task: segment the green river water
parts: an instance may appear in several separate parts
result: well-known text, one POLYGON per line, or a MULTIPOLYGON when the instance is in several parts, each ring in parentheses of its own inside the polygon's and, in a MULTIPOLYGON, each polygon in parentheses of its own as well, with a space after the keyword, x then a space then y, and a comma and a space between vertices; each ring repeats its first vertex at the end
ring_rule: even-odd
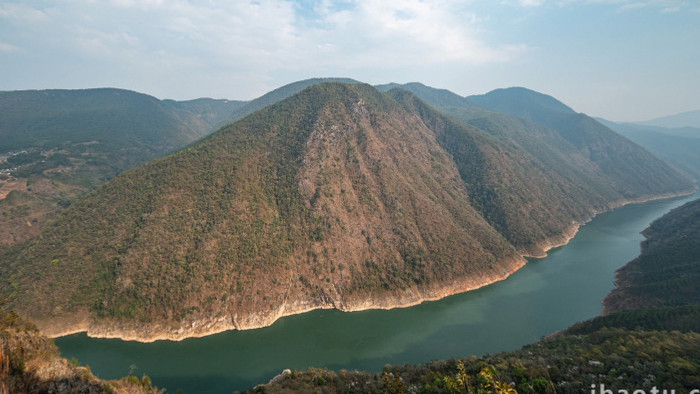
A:
POLYGON ((98 377, 109 379, 125 376, 132 370, 135 376, 149 375, 154 384, 171 392, 182 389, 187 393, 221 393, 244 389, 266 382, 284 369, 305 369, 309 367, 377 371, 387 364, 421 363, 433 360, 514 350, 572 324, 599 315, 602 309, 601 301, 613 287, 614 271, 638 255, 641 232, 654 220, 675 207, 700 196, 698 192, 692 196, 630 205, 596 216, 565 246, 552 250, 547 258, 534 260, 506 280, 475 291, 408 308, 385 311, 378 310, 348 313, 331 310, 320 310, 281 319, 270 327, 247 331, 233 331, 178 342, 162 341, 147 344, 113 339, 95 339, 79 334, 58 338, 56 342, 63 356, 69 358, 75 357, 83 364, 88 364, 98 377))

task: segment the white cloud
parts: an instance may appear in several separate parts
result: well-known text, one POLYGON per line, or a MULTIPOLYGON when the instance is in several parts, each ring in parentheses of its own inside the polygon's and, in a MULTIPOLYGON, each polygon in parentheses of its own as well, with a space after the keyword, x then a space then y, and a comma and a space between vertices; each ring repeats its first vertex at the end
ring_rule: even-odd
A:
POLYGON ((519 4, 524 7, 537 7, 543 5, 545 1, 543 0, 519 0, 519 4))
POLYGON ((302 42, 307 44, 311 57, 330 63, 336 62, 344 64, 391 66, 404 66, 417 63, 428 64, 441 64, 447 62, 459 62, 467 64, 480 64, 510 60, 522 50, 522 45, 491 46, 480 39, 480 19, 463 4, 441 1, 428 2, 416 0, 391 1, 363 0, 355 2, 353 7, 335 11, 325 11, 317 28, 304 31, 301 35, 302 42), (311 51, 312 48, 323 48, 325 53, 311 51))
POLYGON ((0 52, 11 52, 16 51, 20 48, 18 48, 16 46, 0 42, 0 52))
POLYGON ((659 10, 664 13, 671 13, 683 11, 683 10, 696 11, 700 10, 700 3, 696 0, 563 0, 559 3, 564 5, 572 3, 593 3, 602 4, 619 5, 619 10, 623 11, 642 8, 654 8, 659 10))
MULTIPOLYGON (((195 80, 217 78, 237 81, 237 76, 281 74, 288 71, 315 75, 344 73, 348 75, 359 69, 404 69, 415 66, 455 64, 476 65, 507 62, 519 56, 528 47, 519 43, 492 44, 484 41, 483 18, 474 11, 473 1, 377 0, 319 1, 308 3, 279 0, 258 1, 248 0, 212 0, 204 2, 192 0, 112 0, 108 1, 70 0, 46 7, 32 1, 11 0, 0 6, 0 20, 21 20, 23 24, 11 33, 15 40, 3 38, 6 48, 17 46, 38 53, 61 51, 65 63, 79 58, 85 68, 92 61, 100 67, 107 84, 116 84, 110 81, 128 74, 139 80, 186 77, 195 80)), ((532 5, 542 0, 521 0, 532 5)), ((244 79, 241 84, 254 84, 244 79)))
POLYGON ((12 20, 19 20, 31 23, 40 22, 46 20, 46 15, 43 10, 32 7, 25 4, 18 3, 18 4, 8 2, 4 4, 0 4, 0 17, 12 20))
MULTIPOLYGON (((0 0, 0 75, 0 90, 115 86, 144 92, 163 98, 185 99, 208 96, 248 100, 286 83, 305 78, 324 76, 345 76, 371 83, 419 81, 467 94, 514 84, 578 96, 596 81, 614 81, 638 87, 636 93, 625 94, 632 108, 658 110, 658 103, 640 105, 645 90, 654 90, 648 85, 671 86, 680 93, 651 95, 679 97, 673 102, 697 102, 697 87, 688 83, 697 80, 698 51, 694 50, 700 31, 692 22, 700 13, 698 0, 298 0, 60 0, 0 0), (601 14, 617 11, 616 23, 602 23, 601 14), (658 59, 674 58, 672 73, 669 64, 658 59), (580 44, 592 49, 582 52, 580 44)), ((589 96, 604 108, 615 108, 617 97, 604 100, 592 89, 589 96)))

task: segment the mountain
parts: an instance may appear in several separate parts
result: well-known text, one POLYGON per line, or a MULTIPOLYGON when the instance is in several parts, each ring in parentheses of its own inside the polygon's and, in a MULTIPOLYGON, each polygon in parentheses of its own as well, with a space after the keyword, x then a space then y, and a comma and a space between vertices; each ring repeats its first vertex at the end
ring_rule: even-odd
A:
POLYGON ((486 94, 469 96, 467 100, 479 106, 500 112, 509 113, 519 117, 539 122, 550 123, 552 114, 570 115, 575 113, 572 109, 549 95, 543 94, 526 88, 518 87, 513 87, 494 90, 486 94))
POLYGON ((241 103, 224 100, 202 99, 184 102, 164 101, 140 93, 116 89, 89 89, 85 90, 52 90, 0 92, 0 213, 3 219, 0 223, 0 246, 12 245, 30 238, 38 232, 44 223, 82 194, 98 186, 122 171, 180 148, 211 132, 233 108, 240 107, 241 103))
MULTIPOLYGON (((192 335, 202 331, 254 327, 271 323, 279 316, 319 307, 354 309, 412 304, 501 279, 525 263, 512 246, 470 206, 466 189, 455 166, 417 114, 408 113, 398 102, 366 85, 320 84, 256 113, 178 153, 125 172, 89 196, 72 205, 36 239, 7 256, 18 280, 10 284, 19 307, 46 329, 48 317, 81 316, 81 312, 100 319, 87 329, 106 335, 121 322, 132 324, 133 335, 143 340, 162 331, 192 335), (52 297, 42 297, 31 283, 39 282, 55 291, 52 297), (188 326, 191 321, 206 322, 211 326, 188 326), (50 271, 41 269, 49 256, 50 271)), ((4 271, 3 279, 15 275, 4 271)))
POLYGON ((596 212, 611 209, 610 201, 620 202, 648 198, 648 191, 667 189, 683 183, 689 190, 693 186, 675 171, 639 146, 620 136, 588 116, 576 113, 564 104, 549 96, 522 88, 500 89, 485 95, 463 98, 451 92, 414 83, 405 85, 391 85, 409 91, 455 119, 478 129, 496 138, 522 157, 529 157, 540 171, 539 176, 548 178, 547 190, 527 183, 531 178, 520 175, 511 182, 521 182, 519 186, 503 183, 503 174, 495 173, 491 177, 496 181, 480 182, 472 186, 483 190, 470 194, 474 205, 478 207, 487 220, 521 250, 536 256, 543 253, 532 234, 542 234, 539 240, 550 239, 555 234, 567 234, 571 229, 562 226, 586 216, 583 212, 596 212), (532 206, 529 201, 545 201, 545 204, 532 206), (522 206, 530 206, 529 210, 523 210, 522 206), (492 106, 486 109, 477 105, 492 106), (501 201, 495 205, 490 201, 501 201))
POLYGON ((411 92, 424 101, 432 106, 445 112, 450 112, 450 109, 459 108, 463 108, 470 105, 469 101, 465 98, 454 93, 446 89, 439 89, 427 86, 421 83, 413 82, 414 83, 400 84, 394 83, 378 85, 374 87, 383 92, 388 92, 394 89, 403 89, 411 92))
POLYGON ((671 165, 687 177, 696 181, 700 180, 700 128, 691 128, 671 129, 660 127, 648 126, 632 123, 616 123, 600 119, 599 121, 618 133, 640 145, 671 165))
POLYGON ((666 177, 678 176, 655 157, 639 146, 622 137, 586 114, 575 113, 563 104, 548 96, 521 88, 502 89, 482 96, 470 96, 469 100, 491 110, 500 110, 537 123, 556 132, 561 140, 554 146, 560 149, 574 161, 582 157, 595 164, 595 172, 601 171, 613 177, 614 187, 623 190, 634 190, 634 183, 646 183, 643 178, 652 175, 638 169, 648 169, 665 167, 666 173, 656 175, 666 177), (494 104, 499 97, 510 103, 522 101, 528 94, 532 99, 530 105, 523 110, 505 105, 494 104), (629 176, 636 173, 640 175, 633 181, 629 176), (568 141, 573 147, 566 147, 564 140, 568 141), (514 97, 508 101, 509 93, 514 97))
POLYGON ((695 285, 700 277, 700 199, 686 204, 652 223, 643 233, 647 239, 642 243, 642 251, 639 257, 620 269, 616 275, 616 288, 604 301, 606 314, 633 309, 669 307, 691 304, 700 304, 700 292, 695 285))
POLYGON ((178 101, 166 99, 163 103, 180 111, 185 111, 193 114, 202 121, 209 125, 212 130, 217 129, 224 126, 230 122, 230 114, 249 104, 249 101, 230 100, 224 99, 198 98, 198 99, 183 101, 178 101))
POLYGON ((247 103, 243 106, 233 111, 228 117, 228 121, 235 121, 275 103, 294 95, 306 88, 314 85, 326 82, 335 82, 353 84, 359 83, 358 81, 348 78, 338 78, 330 77, 328 78, 313 78, 294 82, 273 90, 247 103))
POLYGON ((442 393, 465 392, 490 392, 491 388, 498 387, 501 392, 542 393, 563 392, 629 392, 634 387, 645 387, 646 391, 689 392, 700 385, 700 333, 700 301, 696 287, 700 265, 700 200, 695 200, 673 210, 654 222, 643 232, 648 239, 643 242, 641 255, 618 271, 617 289, 613 290, 605 300, 605 315, 575 325, 516 351, 492 355, 435 361, 422 365, 385 366, 381 373, 373 373, 342 370, 338 372, 315 368, 281 374, 263 387, 257 387, 253 392, 279 393, 320 391, 331 392, 431 392, 442 393))
POLYGON ((194 113, 175 110, 171 104, 143 94, 119 89, 90 89, 86 90, 57 90, 0 92, 0 152, 4 152, 32 148, 62 148, 66 144, 95 144, 97 150, 109 152, 128 148, 150 158, 150 151, 157 150, 162 153, 182 146, 206 134, 209 125, 194 113))
POLYGON ((653 126, 667 128, 683 128, 685 127, 700 128, 700 109, 695 111, 690 111, 668 116, 657 118, 651 120, 639 122, 633 122, 647 126, 653 126))
MULTIPOLYGON (((597 212, 629 201, 688 191, 692 186, 677 174, 624 140, 594 141, 616 151, 621 168, 613 172, 582 154, 575 165, 598 170, 595 178, 580 178, 588 172, 562 172, 513 142, 452 118, 431 107, 406 90, 394 89, 385 94, 364 84, 322 83, 260 110, 174 154, 126 171, 83 199, 74 203, 32 240, 1 255, 0 277, 16 308, 53 335, 88 330, 90 334, 145 340, 182 337, 268 325, 279 317, 318 308, 350 310, 404 306, 472 289, 504 278, 525 263, 523 255, 542 254, 550 247, 567 241, 579 225, 597 212), (621 170, 629 171, 624 181, 617 177, 621 170)), ((596 146, 581 145, 571 149, 595 151, 596 146)))

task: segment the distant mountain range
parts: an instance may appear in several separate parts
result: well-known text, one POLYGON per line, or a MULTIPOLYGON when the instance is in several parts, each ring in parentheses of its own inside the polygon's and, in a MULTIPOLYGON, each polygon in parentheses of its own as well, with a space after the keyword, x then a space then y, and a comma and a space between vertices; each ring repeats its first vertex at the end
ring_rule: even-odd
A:
MULTIPOLYGON (((650 182, 664 182, 668 176, 674 177, 673 172, 655 175, 653 180, 640 174, 647 168, 667 168, 659 159, 653 158, 643 149, 586 115, 577 113, 552 97, 523 88, 500 89, 481 96, 461 97, 446 90, 440 90, 415 83, 404 85, 384 85, 378 89, 402 88, 412 92, 429 104, 458 120, 484 131, 519 152, 526 152, 540 162, 538 167, 548 169, 547 179, 553 184, 561 183, 549 195, 559 194, 556 200, 570 200, 584 195, 591 199, 598 198, 598 203, 621 197, 611 197, 618 193, 635 193, 636 186, 650 182), (639 174, 639 179, 628 178, 632 174, 639 174)), ((527 248, 527 241, 517 238, 529 231, 547 232, 548 221, 543 218, 559 214, 559 223, 565 222, 566 215, 563 204, 551 203, 542 208, 546 214, 538 212, 536 208, 526 213, 515 211, 509 213, 498 207, 499 212, 484 212, 487 220, 509 238, 515 245, 527 248)), ((532 200, 534 196, 523 197, 532 188, 524 187, 517 188, 509 187, 492 191, 502 194, 501 199, 515 201, 522 197, 522 202, 532 200)), ((563 229, 555 227, 554 232, 562 233, 563 229)), ((494 200, 491 194, 487 199, 494 200)))
POLYGON ((174 151, 212 132, 229 118, 231 113, 245 103, 226 100, 201 99, 181 102, 162 100, 135 92, 117 89, 90 89, 86 90, 55 90, 0 92, 0 214, 3 219, 0 223, 0 247, 22 242, 37 234, 45 222, 82 194, 99 186, 122 171, 174 151))
POLYGON ((598 118, 598 121, 620 134, 642 146, 671 165, 683 174, 696 182, 700 180, 700 128, 687 127, 677 128, 670 128, 655 126, 651 126, 635 123, 617 123, 598 118))
MULTIPOLYGON (((268 325, 281 316, 317 308, 360 309, 405 306, 482 286, 506 277, 525 263, 523 256, 542 256, 548 248, 566 242, 581 224, 597 213, 625 203, 689 192, 693 184, 650 153, 587 116, 579 114, 549 96, 518 87, 466 98, 418 84, 373 87, 351 81, 311 80, 284 87, 254 102, 154 102, 174 111, 187 111, 208 126, 224 121, 223 109, 240 120, 177 152, 126 171, 63 210, 34 237, 0 254, 0 282, 16 308, 53 335, 87 329, 91 334, 145 340, 182 337, 268 325)), ((128 118, 114 122, 129 125, 128 118)))
POLYGON ((696 128, 700 128, 700 109, 695 111, 690 111, 668 116, 657 118, 651 120, 635 122, 634 123, 640 124, 646 126, 651 126, 674 129, 687 127, 696 128))
MULTIPOLYGON (((180 147, 209 133, 212 127, 224 120, 222 114, 231 112, 244 104, 236 101, 205 99, 180 102, 169 100, 159 100, 150 96, 126 90, 105 88, 105 89, 24 91, 0 92, 0 152, 33 149, 66 148, 66 144, 88 144, 97 145, 96 150, 117 156, 118 150, 127 148, 140 153, 146 160, 180 147)), ((124 155, 126 159, 133 160, 142 159, 139 155, 124 155)))

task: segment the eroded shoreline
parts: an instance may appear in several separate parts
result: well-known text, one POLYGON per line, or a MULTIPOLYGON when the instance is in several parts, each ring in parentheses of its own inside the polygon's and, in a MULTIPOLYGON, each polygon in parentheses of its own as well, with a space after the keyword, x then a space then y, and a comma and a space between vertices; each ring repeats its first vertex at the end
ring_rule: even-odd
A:
POLYGON ((321 302, 301 300, 282 305, 274 315, 258 315, 248 316, 244 319, 228 316, 205 320, 193 321, 179 327, 160 324, 150 324, 148 328, 128 323, 103 322, 95 324, 84 316, 80 317, 73 324, 65 322, 62 327, 56 327, 52 320, 37 323, 44 333, 51 338, 56 338, 83 332, 93 338, 109 338, 148 343, 160 340, 179 341, 190 338, 199 338, 231 330, 247 330, 268 327, 281 318, 320 309, 335 309, 345 312, 352 312, 376 309, 386 310, 411 307, 425 302, 436 301, 450 296, 475 290, 506 279, 527 264, 526 258, 544 258, 550 250, 568 244, 575 236, 581 227, 592 220, 598 214, 611 211, 622 206, 685 196, 695 193, 697 189, 675 194, 667 194, 640 198, 632 200, 624 200, 609 204, 608 209, 592 213, 588 219, 573 223, 562 234, 537 244, 544 252, 536 256, 525 254, 505 264, 505 270, 490 277, 483 277, 477 281, 466 278, 460 281, 419 292, 415 289, 410 289, 399 297, 388 297, 380 300, 374 299, 345 302, 341 301, 321 302))
POLYGON ((507 270, 480 282, 468 279, 451 283, 438 289, 432 289, 419 293, 415 289, 405 292, 402 297, 386 298, 382 300, 366 300, 345 302, 341 301, 336 301, 329 303, 316 303, 309 301, 297 301, 286 304, 281 307, 277 314, 270 316, 263 316, 255 315, 242 319, 231 318, 227 316, 205 321, 194 321, 180 327, 165 327, 161 325, 150 325, 154 328, 135 327, 131 324, 117 324, 111 325, 107 322, 96 325, 87 320, 83 320, 74 327, 53 331, 40 326, 44 334, 52 338, 56 338, 83 332, 92 338, 115 339, 148 343, 160 340, 179 341, 190 338, 199 338, 231 330, 247 330, 268 327, 281 318, 304 313, 319 309, 336 309, 343 312, 353 312, 369 310, 388 310, 398 308, 405 308, 418 305, 424 302, 436 301, 454 295, 472 291, 497 282, 504 280, 524 266, 528 262, 523 257, 511 260, 507 270), (155 333, 143 335, 146 330, 155 333), (162 329, 159 333, 158 327, 162 329))

